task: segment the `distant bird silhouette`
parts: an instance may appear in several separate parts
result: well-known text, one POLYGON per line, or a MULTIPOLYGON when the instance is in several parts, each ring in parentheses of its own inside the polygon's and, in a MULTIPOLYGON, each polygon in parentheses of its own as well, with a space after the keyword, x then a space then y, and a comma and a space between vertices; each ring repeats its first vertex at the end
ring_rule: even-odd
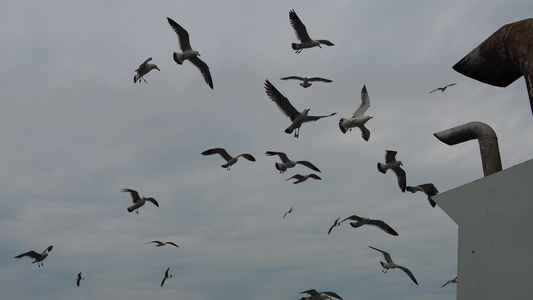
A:
POLYGON ((271 100, 276 103, 278 107, 286 116, 290 118, 291 124, 285 131, 288 135, 294 131, 294 137, 298 138, 301 125, 305 122, 316 121, 323 118, 335 115, 337 113, 331 113, 330 115, 318 116, 309 116, 308 113, 310 109, 305 109, 300 113, 289 101, 287 97, 283 96, 267 79, 265 82, 265 89, 266 93, 271 100))
POLYGON ((172 245, 178 248, 180 247, 176 244, 172 242, 162 242, 157 240, 153 240, 155 241, 148 242, 145 244, 156 243, 156 247, 160 247, 164 246, 168 244, 172 245))
POLYGON ((315 174, 309 174, 305 175, 297 174, 285 180, 287 181, 291 179, 295 179, 297 180, 293 182, 293 184, 297 184, 305 181, 309 178, 311 178, 317 180, 322 180, 320 179, 322 178, 315 174))
POLYGON ((406 186, 406 190, 412 193, 416 193, 416 192, 420 191, 424 192, 427 196, 427 198, 431 206, 435 208, 436 204, 432 199, 432 196, 436 196, 439 192, 435 186, 431 183, 425 183, 427 184, 423 184, 416 186, 406 186))
POLYGON ((432 93, 438 90, 441 90, 439 91, 444 92, 448 87, 456 85, 458 83, 451 83, 453 84, 449 84, 443 87, 440 87, 433 90, 428 93, 432 93))
POLYGON ((208 149, 201 153, 203 155, 209 155, 218 154, 224 158, 227 162, 227 163, 220 166, 227 169, 225 170, 231 170, 231 166, 237 162, 238 158, 242 156, 244 158, 250 161, 254 161, 255 162, 256 160, 252 155, 245 153, 233 157, 230 155, 228 153, 225 149, 221 148, 215 148, 211 149, 208 149))
POLYGON ((333 297, 338 299, 343 300, 339 295, 333 292, 327 291, 321 292, 317 292, 314 288, 310 290, 304 291, 299 294, 305 294, 303 293, 309 294, 309 297, 304 297, 300 299, 303 300, 319 300, 332 299, 329 297, 333 297))
POLYGON ((334 221, 334 224, 330 227, 328 231, 328 235, 330 234, 334 227, 337 227, 341 225, 341 223, 339 221, 340 217, 338 218, 334 221))
POLYGON ((399 166, 403 166, 402 161, 396 161, 395 157, 397 153, 396 151, 386 150, 385 163, 377 163, 377 167, 380 172, 384 174, 386 173, 388 169, 392 169, 395 173, 397 177, 399 186, 402 192, 405 192, 406 188, 406 174, 404 170, 399 166))
POLYGON ((38 263, 38 267, 43 266, 43 262, 42 261, 48 256, 49 252, 53 249, 53 245, 51 245, 45 249, 42 253, 38 253, 34 251, 29 251, 27 252, 14 257, 15 258, 21 258, 25 256, 27 256, 35 260, 31 263, 38 263))
POLYGON ((187 31, 177 23, 173 20, 167 17, 167 21, 178 36, 181 50, 183 51, 182 53, 174 52, 173 57, 175 62, 180 65, 186 60, 188 60, 192 63, 199 69, 203 76, 205 81, 212 90, 213 88, 213 81, 207 64, 199 58, 200 55, 198 51, 192 49, 189 40, 189 35, 187 31))
POLYGON ((296 53, 300 53, 303 49, 310 48, 317 46, 321 48, 321 44, 329 46, 334 46, 334 44, 327 40, 315 40, 311 39, 307 32, 306 27, 299 18, 294 10, 289 11, 289 17, 291 25, 293 28, 297 37, 301 43, 292 43, 291 45, 293 50, 296 50, 296 53))
POLYGON ((155 64, 149 64, 148 61, 149 63, 152 59, 152 57, 149 57, 146 61, 141 64, 135 71, 137 73, 134 77, 134 83, 138 82, 137 81, 141 82, 141 78, 146 84, 146 81, 143 76, 147 74, 149 72, 154 69, 160 70, 155 64))
POLYGON ((359 107, 349 119, 341 118, 339 122, 339 127, 341 132, 345 133, 352 130, 352 128, 357 127, 361 130, 363 139, 368 142, 370 135, 370 131, 365 127, 365 123, 373 117, 363 115, 370 106, 370 101, 366 87, 366 85, 364 85, 361 92, 361 99, 362 101, 359 107))
POLYGON ((323 82, 328 83, 332 82, 332 80, 319 77, 311 77, 311 78, 296 76, 287 76, 289 77, 284 77, 280 79, 283 80, 289 80, 293 79, 302 81, 304 81, 298 85, 302 86, 303 88, 307 88, 311 86, 313 84, 310 82, 323 82))
POLYGON ((140 197, 137 191, 127 188, 121 190, 121 192, 129 192, 132 198, 134 204, 131 206, 127 208, 128 212, 131 212, 135 210, 138 215, 138 209, 141 207, 148 201, 152 203, 156 206, 159 207, 158 203, 154 198, 150 197, 148 198, 144 197, 140 197))
POLYGON ((169 276, 169 268, 167 268, 167 271, 166 269, 164 277, 161 282, 161 287, 163 286, 167 278, 172 278, 172 277, 171 273, 169 276))
POLYGON ((294 210, 294 206, 293 206, 284 214, 282 219, 283 219, 287 216, 285 215, 292 213, 294 210))
POLYGON ((83 280, 86 278, 82 277, 81 272, 79 272, 77 276, 76 283, 79 288, 81 280, 83 280))
POLYGON ((405 272, 413 281, 414 283, 418 285, 418 283, 410 270, 393 262, 391 257, 389 253, 385 251, 369 246, 371 248, 382 253, 386 261, 386 263, 385 263, 381 261, 380 262, 383 268, 382 272, 386 273, 389 269, 393 269, 398 268, 405 272))
POLYGON ((289 159, 285 153, 281 152, 269 151, 264 152, 267 156, 271 156, 278 155, 282 162, 281 163, 277 162, 275 164, 276 169, 280 171, 280 173, 286 172, 285 171, 289 168, 293 168, 296 164, 300 164, 305 166, 315 171, 320 172, 321 172, 318 168, 308 161, 294 161, 289 159))
POLYGON ((449 280, 440 288, 442 288, 447 285, 453 283, 457 283, 457 277, 453 278, 455 279, 449 280))
POLYGON ((363 218, 356 215, 353 215, 341 221, 341 223, 347 220, 353 220, 357 222, 351 222, 350 224, 353 228, 357 228, 362 226, 365 225, 371 225, 379 227, 381 229, 387 233, 398 237, 398 233, 387 224, 384 221, 371 219, 367 218, 363 218))

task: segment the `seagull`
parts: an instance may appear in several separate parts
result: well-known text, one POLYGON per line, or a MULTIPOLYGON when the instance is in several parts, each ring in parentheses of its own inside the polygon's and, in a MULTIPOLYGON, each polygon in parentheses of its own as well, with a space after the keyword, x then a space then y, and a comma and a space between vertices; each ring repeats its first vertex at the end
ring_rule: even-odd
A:
POLYGON ((380 172, 384 174, 386 173, 388 169, 392 169, 395 173, 398 179, 398 184, 402 192, 405 192, 406 186, 406 174, 404 170, 399 166, 403 166, 402 161, 396 161, 395 156, 397 153, 396 151, 386 150, 385 160, 385 164, 377 162, 377 167, 380 172))
POLYGON ((252 155, 245 153, 238 155, 234 157, 230 156, 225 149, 221 148, 212 148, 214 149, 209 149, 201 153, 203 155, 209 155, 218 154, 222 156, 227 162, 227 163, 220 166, 227 169, 225 170, 230 170, 232 165, 236 163, 239 157, 243 156, 242 157, 250 161, 256 161, 256 160, 252 155))
POLYGON ((318 175, 314 174, 300 175, 302 174, 297 174, 285 180, 287 181, 291 179, 295 179, 297 180, 293 182, 293 184, 297 184, 305 181, 309 178, 311 178, 317 180, 321 180, 321 179, 318 175))
POLYGON ((128 212, 132 212, 134 209, 138 215, 139 213, 137 209, 141 207, 148 201, 152 203, 156 206, 159 207, 158 203, 155 199, 151 197, 147 198, 146 197, 140 198, 140 197, 137 191, 127 188, 121 190, 121 192, 129 192, 132 198, 134 204, 131 206, 127 208, 128 212))
POLYGON ((336 299, 344 300, 339 295, 333 292, 327 291, 321 292, 317 292, 314 288, 310 290, 304 291, 299 294, 303 294, 306 293, 310 295, 309 297, 304 297, 300 299, 303 300, 318 300, 331 299, 331 297, 338 298, 336 299))
POLYGON ((451 83, 453 84, 449 84, 443 87, 440 87, 433 90, 428 93, 432 93, 438 90, 441 90, 439 91, 443 92, 447 89, 445 88, 456 85, 458 83, 451 83))
POLYGON ((357 127, 361 130, 363 139, 368 142, 370 135, 370 131, 364 126, 366 122, 374 117, 369 116, 364 116, 364 114, 369 107, 370 106, 370 102, 366 87, 366 85, 364 85, 361 92, 361 99, 362 101, 359 107, 353 114, 351 118, 347 119, 341 118, 339 122, 339 127, 342 133, 346 133, 348 130, 351 131, 353 127, 357 127))
POLYGON ((318 81, 328 83, 332 82, 332 80, 319 77, 311 77, 311 78, 295 76, 287 76, 289 77, 284 77, 280 79, 283 80, 288 80, 293 79, 303 81, 303 82, 298 85, 302 86, 304 88, 310 87, 312 85, 311 81, 312 82, 318 81))
POLYGON ((79 288, 81 280, 83 280, 86 278, 82 277, 81 272, 79 272, 77 276, 76 283, 79 288))
POLYGON ((321 48, 320 43, 329 46, 334 46, 334 44, 327 40, 312 40, 309 36, 307 32, 306 27, 302 22, 297 15, 293 9, 289 13, 290 22, 295 32, 297 37, 301 42, 300 44, 296 43, 292 43, 292 49, 297 51, 295 53, 300 53, 303 49, 307 48, 311 48, 317 46, 321 48))
POLYGON ((432 196, 436 196, 439 192, 435 186, 431 183, 425 183, 427 184, 423 184, 416 186, 406 186, 406 190, 412 193, 417 193, 415 192, 421 191, 425 193, 428 197, 428 200, 431 206, 435 208, 436 204, 432 199, 432 196))
POLYGON ((145 244, 154 243, 158 244, 155 246, 158 247, 164 246, 168 244, 172 245, 178 248, 180 247, 176 244, 172 242, 163 242, 155 240, 147 243, 145 244))
POLYGON ((353 228, 357 228, 367 224, 370 225, 376 226, 378 227, 387 233, 398 237, 398 233, 383 221, 366 218, 363 218, 356 215, 353 215, 341 221, 341 223, 347 220, 354 220, 357 222, 351 222, 350 224, 353 228))
POLYGON ((384 269, 381 271, 385 273, 390 269, 398 268, 405 272, 413 281, 414 283, 418 285, 418 283, 413 275, 410 270, 402 266, 398 265, 393 262, 389 253, 385 251, 369 246, 371 248, 382 253, 386 261, 386 263, 380 261, 381 264, 384 269))
POLYGON ((453 278, 455 279, 449 280, 440 288, 442 288, 447 285, 451 283, 457 283, 457 277, 453 278))
POLYGON ((161 287, 163 286, 167 278, 172 278, 172 274, 169 275, 169 268, 167 268, 166 272, 165 270, 165 275, 161 282, 161 287))
POLYGON ((305 122, 316 121, 323 118, 335 115, 337 113, 333 113, 329 115, 321 116, 309 116, 308 113, 310 109, 304 109, 301 113, 290 103, 288 99, 284 96, 267 80, 265 82, 265 89, 268 96, 271 100, 277 104, 279 108, 285 115, 291 119, 291 124, 285 131, 288 135, 294 131, 294 137, 298 138, 299 134, 300 126, 305 122))
POLYGON ((336 219, 333 225, 329 228, 328 232, 328 236, 330 234, 334 227, 340 226, 341 225, 339 221, 340 217, 336 219))
POLYGON ((293 206, 284 214, 282 219, 284 219, 286 215, 293 212, 294 210, 294 206, 293 206))
POLYGON ((49 252, 53 249, 53 245, 51 245, 45 249, 42 253, 38 253, 34 251, 29 251, 27 252, 14 257, 15 258, 21 258, 25 256, 27 256, 35 260, 32 263, 38 262, 38 267, 43 266, 43 262, 42 261, 48 256, 49 252))
POLYGON ((289 159, 285 153, 281 152, 270 151, 267 151, 264 153, 268 156, 278 155, 282 162, 281 163, 277 162, 275 164, 276 169, 280 171, 280 173, 286 172, 285 171, 289 168, 293 168, 296 164, 300 164, 305 166, 315 171, 320 172, 321 172, 318 168, 308 161, 294 161, 289 159))
POLYGON ((189 35, 187 31, 177 23, 173 20, 167 17, 169 23, 178 36, 181 50, 183 51, 182 53, 174 52, 173 57, 175 62, 180 65, 186 60, 188 60, 196 66, 200 71, 203 75, 204 79, 211 89, 213 89, 213 83, 209 68, 206 63, 202 61, 199 57, 200 55, 198 51, 192 49, 189 40, 189 35))
POLYGON ((161 70, 154 64, 149 64, 148 61, 149 63, 152 59, 152 57, 150 57, 140 65, 138 69, 135 70, 136 74, 137 73, 134 77, 134 82, 135 84, 138 80, 141 84, 141 78, 146 84, 146 81, 143 76, 145 75, 153 69, 157 69, 159 71, 161 70))

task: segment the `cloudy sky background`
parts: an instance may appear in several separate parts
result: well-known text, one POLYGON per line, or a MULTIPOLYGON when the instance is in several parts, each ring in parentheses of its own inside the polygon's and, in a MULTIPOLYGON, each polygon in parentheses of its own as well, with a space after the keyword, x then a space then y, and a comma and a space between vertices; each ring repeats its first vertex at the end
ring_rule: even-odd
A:
POLYGON ((523 77, 504 89, 486 85, 455 72, 451 67, 503 25, 533 16, 531 1, 478 1, 91 1, 4 1, 0 3, 1 68, 0 153, 0 186, 3 204, 0 213, 0 287, 4 299, 215 299, 299 299, 301 291, 311 289, 335 291, 345 299, 455 299, 456 286, 439 287, 457 274, 457 226, 439 207, 431 208, 423 194, 400 193, 394 174, 382 174, 375 168, 387 149, 398 151, 397 158, 403 161, 409 185, 432 182, 443 192, 483 177, 478 144, 474 141, 450 147, 435 139, 434 133, 473 121, 485 122, 497 132, 504 169, 532 158, 533 121, 523 77), (310 114, 338 113, 333 117, 303 125, 299 139, 283 132, 290 122, 264 93, 266 78, 300 110, 310 108, 310 114), (211 69, 215 90, 208 88, 199 71, 189 61, 179 67, 171 58, 180 45, 165 17, 171 17, 189 32, 191 43, 211 69), (309 181, 296 185, 284 180, 297 173, 305 174, 312 171, 300 165, 280 175, 273 165, 279 159, 263 155, 268 150, 287 152, 290 159, 310 161, 322 170, 322 181, 309 181), (338 128, 338 119, 351 116, 360 103, 360 90, 365 83, 372 103, 366 114, 374 117, 367 124, 372 136, 365 143, 358 129, 343 135, 338 128), (310 49, 296 55, 289 45, 297 41, 288 19, 289 10, 294 8, 313 38, 331 40, 336 46, 310 49), (326 235, 334 220, 355 214, 384 220, 400 233, 394 238, 373 227, 353 229, 346 223, 326 235), (258 160, 254 163, 242 159, 228 172, 219 166, 225 162, 218 156, 203 156, 199 153, 213 147, 225 147, 230 154, 251 153, 258 160), (381 254, 369 248, 369 244, 390 252, 394 261, 412 270, 420 285, 416 285, 399 269, 381 274, 381 254), (126 211, 132 200, 119 189, 129 187, 158 200, 159 209, 149 203, 137 215, 126 211), (31 250, 40 252, 50 245, 55 247, 40 269, 28 259, 12 259, 16 255, 31 250), (148 83, 133 84, 134 70, 149 56, 160 69, 145 76, 148 83), (333 84, 317 83, 305 90, 295 81, 278 80, 289 75, 332 78, 333 84), (152 240, 174 241, 181 247, 145 245, 152 240), (161 289, 160 282, 167 267, 174 276, 161 289), (459 83, 442 93, 428 91, 453 82, 459 83), (79 271, 86 277, 79 289, 74 282, 79 271), (295 211, 282 220, 283 214, 295 204, 295 211))

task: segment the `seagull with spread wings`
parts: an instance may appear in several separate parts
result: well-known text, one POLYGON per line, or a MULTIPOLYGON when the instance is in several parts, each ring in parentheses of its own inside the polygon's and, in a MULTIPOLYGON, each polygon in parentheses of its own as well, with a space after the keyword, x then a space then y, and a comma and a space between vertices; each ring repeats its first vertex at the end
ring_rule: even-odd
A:
POLYGON ((139 214, 138 209, 141 207, 148 201, 152 203, 156 206, 159 207, 158 203, 154 198, 150 197, 146 198, 147 197, 140 197, 138 192, 134 190, 127 188, 121 190, 121 192, 129 192, 132 198, 134 204, 131 206, 127 208, 128 212, 131 212, 135 210, 137 214, 139 214))
POLYGON ((293 206, 286 212, 285 213, 282 218, 283 219, 287 216, 285 215, 292 213, 294 210, 294 206, 293 206))
POLYGON ((402 192, 405 192, 406 188, 406 175, 405 171, 400 167, 403 166, 402 161, 397 161, 395 157, 397 153, 396 151, 386 150, 385 163, 377 162, 377 167, 380 172, 384 174, 386 173, 388 169, 392 169, 396 175, 398 180, 398 184, 402 192))
POLYGON ((396 231, 383 221, 379 220, 376 220, 368 218, 363 218, 356 215, 353 215, 341 221, 341 223, 347 220, 352 220, 356 222, 351 222, 350 225, 354 228, 358 228, 364 225, 371 225, 379 227, 381 229, 387 233, 392 235, 394 236, 398 236, 398 234, 396 231))
POLYGON ((457 283, 457 277, 453 278, 455 279, 449 280, 440 288, 442 288, 447 285, 453 283, 457 283))
POLYGON ((299 294, 305 294, 303 293, 309 294, 309 297, 304 297, 300 299, 302 300, 320 300, 331 299, 331 297, 338 298, 336 299, 344 300, 337 293, 329 291, 319 292, 318 293, 315 289, 311 289, 311 290, 304 291, 299 294))
POLYGON ((238 159, 238 157, 242 157, 250 161, 256 161, 256 160, 252 155, 245 153, 233 157, 230 155, 228 153, 225 149, 221 148, 214 148, 212 149, 208 149, 201 153, 203 155, 209 155, 218 154, 224 158, 227 162, 227 163, 220 166, 227 169, 225 170, 230 170, 232 165, 236 163, 238 159))
POLYGON ((353 113, 352 117, 347 119, 342 117, 339 122, 339 127, 341 132, 345 133, 352 130, 352 128, 357 127, 361 130, 363 139, 368 142, 370 135, 370 131, 365 127, 365 123, 374 117, 364 115, 367 110, 370 106, 370 101, 368 93, 365 85, 364 85, 361 92, 361 103, 358 109, 353 113))
POLYGON ((175 62, 180 65, 186 60, 188 60, 196 66, 200 71, 203 75, 204 79, 211 89, 213 89, 213 81, 207 64, 199 58, 200 55, 198 51, 192 49, 189 40, 189 35, 187 31, 177 23, 173 20, 167 17, 168 22, 178 36, 182 53, 174 52, 173 57, 175 62))
POLYGON ((370 248, 380 252, 382 253, 386 261, 385 263, 381 261, 380 262, 383 268, 382 272, 386 273, 389 269, 393 269, 397 268, 402 270, 403 271, 412 279, 414 283, 418 285, 418 283, 414 276, 410 270, 393 262, 393 261, 389 253, 385 251, 369 246, 370 248))
POLYGON ((321 172, 318 168, 308 161, 296 161, 290 160, 286 154, 282 152, 268 151, 264 152, 267 156, 271 156, 278 155, 282 162, 281 163, 277 162, 275 164, 276 169, 280 171, 280 174, 284 172, 289 168, 296 166, 296 164, 300 164, 305 166, 315 171, 320 172, 321 172))
POLYGON ((320 179, 322 178, 315 174, 309 174, 305 175, 297 174, 285 180, 287 181, 292 179, 296 179, 293 183, 293 184, 297 184, 305 181, 309 178, 311 178, 317 180, 322 180, 320 179))
POLYGON ((167 278, 172 278, 172 274, 169 274, 169 268, 167 268, 167 271, 166 269, 164 277, 161 282, 161 287, 163 286, 167 278))
POLYGON ((134 77, 134 82, 135 84, 138 80, 140 84, 142 82, 141 79, 146 83, 146 81, 143 76, 147 74, 149 72, 154 69, 161 70, 154 64, 149 64, 149 63, 152 59, 152 57, 150 57, 140 65, 139 68, 134 71, 137 73, 134 77))
POLYGON ((290 118, 291 124, 285 131, 288 135, 294 131, 294 137, 298 138, 301 125, 305 122, 316 121, 323 118, 335 115, 337 113, 331 113, 330 115, 320 116, 309 116, 308 113, 310 109, 305 109, 300 112, 292 105, 286 97, 281 94, 267 79, 265 82, 265 87, 266 93, 271 100, 276 103, 279 108, 286 116, 290 118))
POLYGON ((38 253, 34 251, 29 251, 27 252, 14 257, 15 258, 21 258, 25 256, 26 256, 35 260, 31 263, 38 263, 38 267, 43 266, 43 262, 42 261, 48 256, 49 252, 53 249, 53 245, 51 245, 45 249, 42 253, 38 253))
POLYGON ((81 280, 83 280, 86 278, 82 277, 81 272, 79 272, 77 276, 76 283, 79 288, 81 280))
POLYGON ((439 91, 443 92, 449 87, 456 85, 458 83, 451 83, 453 84, 449 84, 443 87, 440 87, 433 90, 428 93, 432 93, 438 90, 441 90, 439 91))
POLYGON ((340 221, 339 223, 340 218, 341 217, 337 218, 334 222, 334 224, 330 227, 328 231, 328 235, 330 234, 334 227, 337 227, 341 225, 340 221))
POLYGON ((416 193, 416 192, 420 191, 424 192, 427 196, 427 198, 431 206, 435 208, 436 204, 431 197, 434 196, 438 194, 439 192, 435 186, 431 183, 425 183, 427 184, 423 184, 415 186, 406 186, 406 190, 412 193, 416 193))
POLYGON ((311 77, 311 78, 296 76, 287 76, 289 77, 284 77, 280 79, 283 80, 292 80, 290 79, 298 80, 302 81, 299 85, 303 87, 304 88, 310 87, 312 84, 311 82, 323 82, 328 83, 332 82, 332 80, 324 78, 318 77, 311 77))
POLYGON ((299 18, 294 10, 289 11, 289 17, 291 25, 293 28, 297 37, 301 43, 292 43, 292 49, 297 51, 295 53, 300 53, 303 49, 307 48, 311 48, 317 46, 321 48, 321 44, 329 46, 334 46, 334 44, 327 40, 315 40, 311 39, 307 32, 306 27, 299 18))
POLYGON ((178 248, 179 248, 179 246, 173 242, 163 242, 156 240, 153 241, 145 243, 147 244, 154 243, 156 244, 156 247, 161 247, 167 245, 167 244, 172 245, 178 248))

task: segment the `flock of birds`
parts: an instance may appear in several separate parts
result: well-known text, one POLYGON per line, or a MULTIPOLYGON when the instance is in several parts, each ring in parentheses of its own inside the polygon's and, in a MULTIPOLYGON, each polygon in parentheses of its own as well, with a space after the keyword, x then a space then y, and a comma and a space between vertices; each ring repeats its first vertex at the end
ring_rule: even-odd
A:
MULTIPOLYGON (((300 128, 304 123, 314 121, 333 116, 336 112, 325 115, 314 116, 309 114, 310 109, 297 110, 283 94, 277 90, 269 80, 265 80, 264 86, 266 94, 291 121, 290 125, 285 129, 285 133, 290 134, 294 133, 295 138, 299 138, 300 128)), ((377 162, 377 170, 385 175, 389 169, 395 173, 401 193, 407 191, 412 193, 421 192, 425 193, 432 208, 436 205, 432 198, 439 192, 431 182, 414 186, 407 186, 406 172, 402 169, 403 163, 396 159, 397 152, 392 150, 386 150, 385 163, 377 162)), ((200 54, 191 47, 188 32, 172 19, 167 17, 167 21, 178 37, 181 52, 173 52, 173 59, 179 65, 188 60, 198 68, 208 86, 214 90, 213 80, 207 64, 199 58, 200 54)), ((364 125, 373 117, 364 115, 370 106, 370 99, 366 86, 362 86, 361 95, 361 104, 350 118, 340 118, 339 127, 343 134, 357 127, 361 131, 363 140, 368 141, 370 137, 370 130, 364 125)), ((332 42, 325 40, 317 40, 311 39, 305 26, 294 10, 290 10, 289 15, 290 24, 293 28, 300 43, 291 43, 292 48, 297 53, 312 47, 335 46, 332 42)), ((381 220, 360 217, 355 214, 340 221, 341 217, 337 218, 327 232, 328 235, 345 221, 350 221, 351 227, 358 228, 364 225, 372 225, 393 236, 399 236, 398 232, 385 222, 381 220)), ((275 167, 281 174, 299 164, 317 172, 321 172, 314 164, 305 160, 291 160, 284 152, 266 151, 265 156, 278 156, 281 162, 275 162, 275 167)), ((255 157, 247 153, 231 156, 224 148, 213 148, 203 151, 201 155, 219 155, 227 162, 220 166, 229 171, 240 157, 252 162, 256 161, 255 157)), ((159 203, 152 197, 141 197, 137 191, 125 187, 121 192, 130 193, 134 205, 127 207, 127 211, 139 213, 139 209, 149 202, 159 208, 159 203)), ((384 273, 391 269, 399 269, 406 273, 414 283, 418 285, 416 278, 409 269, 394 263, 389 252, 370 246, 368 247, 382 253, 385 260, 380 262, 384 273)), ((146 81, 144 77, 153 69, 160 71, 156 64, 151 64, 152 57, 148 57, 135 71, 134 83, 146 81)), ((327 291, 321 292, 311 289, 299 293, 309 295, 301 300, 315 300, 336 298, 343 300, 336 292, 327 291)), ((15 256, 15 258, 30 257, 40 268, 54 246, 50 245, 41 253, 31 251, 15 256)), ((280 79, 285 80, 299 80, 302 87, 307 89, 314 82, 329 83, 333 80, 319 77, 312 77, 288 76, 280 79)), ((318 175, 311 173, 306 175, 296 174, 286 180, 295 179, 294 184, 298 184, 309 179, 322 180, 318 175)), ((154 244, 158 247, 169 245, 180 247, 172 241, 163 242, 155 240, 145 244, 154 244)), ((160 284, 161 288, 167 279, 172 277, 168 267, 160 284)), ((438 90, 444 92, 447 88, 457 83, 453 83, 430 91, 432 93, 438 90)), ((79 288, 81 280, 85 279, 79 272, 75 281, 79 288)), ((283 215, 282 219, 294 211, 294 205, 283 215)), ((448 284, 457 282, 457 277, 446 282, 442 287, 448 284)))

